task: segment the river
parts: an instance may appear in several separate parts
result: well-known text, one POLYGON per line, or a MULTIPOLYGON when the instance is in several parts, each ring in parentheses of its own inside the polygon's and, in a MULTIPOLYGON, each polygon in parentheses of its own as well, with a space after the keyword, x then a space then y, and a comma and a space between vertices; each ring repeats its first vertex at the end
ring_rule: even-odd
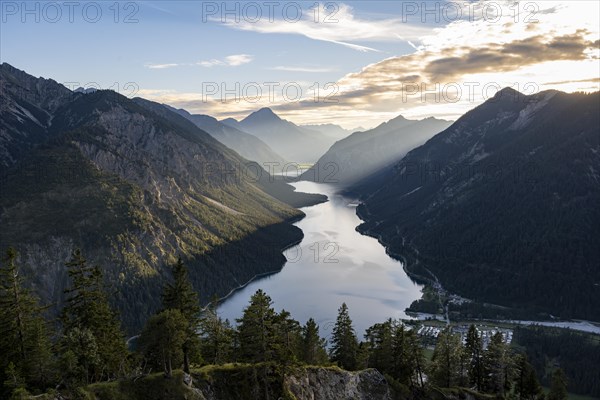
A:
POLYGON ((404 309, 421 296, 421 286, 414 283, 405 273, 400 262, 389 257, 384 248, 376 239, 359 234, 354 228, 362 222, 356 215, 352 200, 336 194, 334 188, 326 184, 311 182, 299 182, 292 185, 300 192, 319 193, 328 195, 329 201, 302 209, 307 216, 295 224, 304 232, 304 239, 299 245, 285 251, 287 261, 281 272, 256 280, 234 293, 219 306, 219 315, 232 321, 241 316, 252 294, 260 288, 272 298, 274 308, 278 311, 284 309, 290 312, 294 318, 304 324, 308 318, 313 317, 320 326, 321 336, 328 337, 334 325, 338 309, 343 302, 347 304, 360 340, 366 329, 375 323, 382 322, 389 318, 407 318, 404 309))

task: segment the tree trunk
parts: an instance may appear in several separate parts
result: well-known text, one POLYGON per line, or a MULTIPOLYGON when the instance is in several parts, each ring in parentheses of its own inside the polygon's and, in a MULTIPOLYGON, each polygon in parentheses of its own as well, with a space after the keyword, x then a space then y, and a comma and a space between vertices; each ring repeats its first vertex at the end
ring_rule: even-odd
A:
POLYGON ((186 345, 184 345, 183 348, 183 369, 185 373, 189 374, 190 372, 189 352, 189 351, 186 345))

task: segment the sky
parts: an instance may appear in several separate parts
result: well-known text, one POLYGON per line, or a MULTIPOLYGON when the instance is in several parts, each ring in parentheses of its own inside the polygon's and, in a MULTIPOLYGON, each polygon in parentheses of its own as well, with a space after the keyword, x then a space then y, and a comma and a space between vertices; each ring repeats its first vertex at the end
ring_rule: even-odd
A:
POLYGON ((241 118, 262 107, 270 107, 281 116, 298 124, 335 123, 349 129, 359 126, 368 128, 400 115, 410 118, 436 117, 454 120, 508 85, 528 95, 550 89, 593 92, 600 89, 600 1, 483 1, 457 2, 437 1, 299 2, 289 1, 163 1, 29 2, 1 0, 0 5, 0 60, 31 74, 51 78, 73 89, 80 86, 115 90, 129 97, 141 97, 219 118, 241 118))

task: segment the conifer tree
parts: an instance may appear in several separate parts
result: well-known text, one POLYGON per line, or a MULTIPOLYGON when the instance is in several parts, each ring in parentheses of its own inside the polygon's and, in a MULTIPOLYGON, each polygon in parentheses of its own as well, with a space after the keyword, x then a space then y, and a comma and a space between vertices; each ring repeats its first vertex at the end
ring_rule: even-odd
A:
POLYGON ((174 281, 165 285, 163 292, 163 309, 175 309, 179 311, 188 322, 187 336, 182 346, 184 371, 189 374, 190 370, 191 355, 199 352, 200 341, 197 333, 200 325, 200 312, 201 310, 197 293, 189 280, 187 270, 183 263, 180 256, 173 268, 174 281))
POLYGON ((560 367, 553 372, 550 390, 547 397, 548 400, 564 400, 568 399, 567 384, 567 380, 563 370, 560 367))
MULTIPOLYGON (((103 279, 103 274, 98 266, 90 266, 78 248, 72 254, 70 261, 66 263, 67 273, 71 280, 71 286, 64 291, 67 295, 66 303, 61 316, 64 329, 63 351, 73 350, 69 346, 71 332, 76 328, 80 332, 86 332, 93 336, 99 359, 98 363, 86 365, 92 369, 82 372, 83 376, 88 377, 90 381, 96 381, 108 378, 113 378, 125 372, 128 351, 117 314, 112 309, 109 302, 103 279)), ((81 359, 85 355, 75 353, 77 359, 81 359)))
POLYGON ((402 342, 406 350, 402 351, 395 350, 395 353, 400 354, 404 354, 406 361, 400 360, 399 365, 402 367, 398 370, 404 375, 399 375, 400 381, 405 376, 404 381, 408 380, 408 386, 414 390, 418 388, 421 389, 424 387, 424 374, 426 365, 426 361, 422 346, 419 338, 414 330, 405 330, 403 325, 399 324, 396 328, 395 338, 397 342, 402 336, 402 342))
POLYGON ((484 377, 483 360, 483 346, 481 337, 475 326, 471 325, 467 334, 465 345, 466 354, 468 361, 468 368, 469 382, 480 392, 483 388, 484 377))
POLYGON ((39 388, 45 388, 52 376, 52 362, 51 345, 45 320, 42 316, 44 309, 39 306, 39 301, 25 286, 16 262, 17 253, 13 248, 9 248, 6 253, 0 273, 0 351, 2 355, 0 362, 0 378, 3 372, 10 373, 14 383, 17 376, 22 380, 23 385, 39 388))
POLYGON ((527 359, 526 355, 522 354, 518 354, 516 357, 516 375, 514 379, 515 385, 515 391, 520 400, 535 400, 543 398, 543 394, 542 389, 536 376, 535 371, 527 359))
POLYGON ((250 303, 244 310, 243 316, 237 320, 238 324, 238 334, 240 359, 247 362, 256 362, 271 361, 275 359, 276 355, 276 348, 275 325, 276 314, 274 310, 271 306, 272 302, 270 297, 259 288, 256 293, 250 298, 250 303))
POLYGON ((337 362, 340 367, 349 370, 355 370, 358 365, 358 348, 359 346, 351 318, 350 318, 347 305, 344 302, 339 309, 337 319, 332 334, 332 346, 330 352, 330 357, 333 362, 337 362))
POLYGON ((390 319, 382 323, 378 323, 367 329, 365 336, 365 338, 369 347, 369 355, 368 366, 377 369, 382 373, 393 374, 396 360, 394 349, 393 330, 392 320, 390 319))
POLYGON ((301 338, 301 327, 298 321, 294 320, 289 312, 285 310, 283 310, 276 315, 274 322, 275 333, 276 337, 275 341, 277 361, 281 362, 285 364, 295 361, 299 358, 299 354, 301 338))
POLYGON ((485 391, 496 394, 503 395, 509 390, 512 371, 511 358, 509 353, 507 344, 504 342, 502 332, 496 332, 492 337, 488 346, 484 354, 484 369, 485 373, 484 386, 485 391))
POLYGON ((171 378, 174 367, 183 363, 183 346, 188 337, 189 322, 181 312, 177 309, 167 309, 156 315, 150 317, 140 336, 139 343, 140 352, 151 365, 158 365, 162 366, 165 377, 171 378))
POLYGON ((455 386, 461 379, 461 360, 463 356, 463 349, 460 336, 452 333, 448 326, 439 334, 434 351, 430 368, 430 375, 432 383, 437 386, 444 388, 449 388, 455 386))
POLYGON ((201 329, 202 333, 201 344, 201 352, 205 361, 211 364, 221 364, 230 361, 232 357, 234 332, 228 320, 224 320, 218 315, 217 310, 218 299, 214 298, 202 315, 201 322, 201 329))
POLYGON ((328 362, 328 358, 326 350, 326 340, 320 337, 319 332, 319 327, 313 318, 310 318, 302 328, 302 341, 301 360, 305 363, 311 365, 323 365, 328 362))

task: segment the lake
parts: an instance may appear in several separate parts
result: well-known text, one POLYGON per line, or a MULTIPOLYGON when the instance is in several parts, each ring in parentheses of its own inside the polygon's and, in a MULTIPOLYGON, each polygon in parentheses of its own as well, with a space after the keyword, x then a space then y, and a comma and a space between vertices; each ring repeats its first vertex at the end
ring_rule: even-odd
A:
POLYGON ((376 239, 359 234, 355 229, 361 222, 356 213, 354 200, 335 194, 335 189, 330 185, 312 182, 292 183, 298 192, 319 193, 328 195, 329 201, 301 209, 307 216, 296 224, 304 233, 304 239, 299 245, 284 251, 287 261, 281 272, 256 280, 234 293, 219 306, 219 315, 232 321, 241 316, 252 295, 260 288, 272 298, 274 308, 278 311, 284 309, 291 312, 293 318, 304 324, 308 318, 313 317, 320 326, 321 335, 326 338, 330 335, 340 306, 344 302, 348 305, 359 339, 362 339, 365 329, 388 318, 408 318, 404 311, 413 301, 421 297, 421 285, 415 284, 405 273, 400 262, 389 257, 384 248, 376 239))

